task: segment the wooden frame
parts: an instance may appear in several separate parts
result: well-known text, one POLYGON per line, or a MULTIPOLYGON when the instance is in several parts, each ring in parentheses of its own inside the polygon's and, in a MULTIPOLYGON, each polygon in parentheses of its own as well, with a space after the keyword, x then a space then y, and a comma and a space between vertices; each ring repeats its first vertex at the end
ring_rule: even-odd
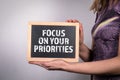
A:
MULTIPOLYGON (((79 23, 74 23, 60 22, 29 22, 28 27, 28 45, 27 60, 30 61, 49 61, 57 59, 61 59, 69 62, 78 62, 79 60, 79 23), (35 25, 40 26, 44 26, 44 25, 48 27, 53 26, 56 28, 58 26, 66 26, 64 27, 69 28, 71 26, 75 28, 75 44, 74 42, 75 46, 74 52, 76 52, 74 54, 76 55, 72 58, 65 58, 59 57, 61 58, 51 57, 32 57, 31 54, 33 54, 32 51, 32 41, 35 41, 33 40, 32 39, 32 29, 34 26, 35 25)), ((69 34, 68 36, 70 36, 69 34)))

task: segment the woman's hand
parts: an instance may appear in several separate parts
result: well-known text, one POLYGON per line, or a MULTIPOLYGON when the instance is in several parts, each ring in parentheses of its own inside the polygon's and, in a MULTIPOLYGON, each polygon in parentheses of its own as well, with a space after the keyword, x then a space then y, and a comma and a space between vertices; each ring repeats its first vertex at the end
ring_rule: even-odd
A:
POLYGON ((79 54, 80 58, 84 61, 89 61, 90 51, 90 49, 84 44, 84 40, 83 27, 81 23, 77 20, 66 20, 66 22, 75 23, 79 23, 79 54))
POLYGON ((63 60, 54 60, 52 61, 31 61, 28 63, 33 64, 34 64, 42 67, 48 70, 65 70, 66 67, 69 66, 70 63, 67 62, 63 60))
POLYGON ((83 31, 83 27, 81 23, 77 20, 75 20, 69 19, 71 20, 66 20, 66 22, 73 23, 79 23, 79 41, 80 39, 79 43, 81 46, 84 42, 84 38, 83 34, 84 36, 83 31))

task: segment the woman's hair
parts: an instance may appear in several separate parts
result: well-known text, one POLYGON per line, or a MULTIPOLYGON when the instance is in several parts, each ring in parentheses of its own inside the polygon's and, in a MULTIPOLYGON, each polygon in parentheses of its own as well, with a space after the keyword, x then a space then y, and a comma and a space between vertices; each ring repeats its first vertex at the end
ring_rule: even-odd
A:
POLYGON ((112 5, 116 5, 117 4, 119 0, 94 0, 94 1, 90 9, 91 11, 92 9, 95 13, 100 11, 104 9, 106 9, 104 8, 108 6, 112 7, 112 5))

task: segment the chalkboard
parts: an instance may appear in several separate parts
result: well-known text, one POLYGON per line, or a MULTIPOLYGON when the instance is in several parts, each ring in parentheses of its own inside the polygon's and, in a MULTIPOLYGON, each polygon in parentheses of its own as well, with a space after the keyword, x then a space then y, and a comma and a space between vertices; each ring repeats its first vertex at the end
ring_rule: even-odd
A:
POLYGON ((29 61, 48 61, 56 59, 61 59, 71 62, 78 62, 79 58, 78 56, 79 54, 79 24, 77 23, 58 22, 30 22, 28 28, 28 56, 27 56, 29 61))

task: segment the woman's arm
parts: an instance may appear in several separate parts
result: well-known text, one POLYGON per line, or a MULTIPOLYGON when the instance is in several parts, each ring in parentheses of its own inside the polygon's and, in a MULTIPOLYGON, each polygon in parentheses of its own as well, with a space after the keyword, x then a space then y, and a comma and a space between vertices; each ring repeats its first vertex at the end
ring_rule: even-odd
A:
POLYGON ((79 55, 82 60, 86 62, 90 61, 90 57, 91 51, 85 44, 81 44, 80 47, 79 51, 79 55))
POLYGON ((89 74, 102 75, 100 74, 109 75, 120 75, 120 56, 118 57, 116 57, 111 59, 99 61, 91 62, 76 63, 72 63, 66 62, 62 60, 58 60, 46 62, 30 62, 31 64, 35 64, 43 67, 49 70, 62 70, 70 72, 78 73, 83 74, 89 74))
POLYGON ((120 36, 119 39, 118 56, 111 59, 104 60, 92 62, 75 63, 72 63, 66 62, 62 60, 58 60, 47 62, 30 62, 30 63, 38 65, 43 67, 47 69, 51 69, 58 70, 58 69, 67 71, 72 72, 84 74, 93 74, 98 75, 102 74, 109 75, 120 75, 120 36))
POLYGON ((120 75, 120 57, 116 57, 111 59, 105 60, 92 62, 88 62, 80 63, 69 64, 63 67, 63 70, 77 73, 86 74, 93 74, 98 75, 102 74, 109 75, 120 75))

